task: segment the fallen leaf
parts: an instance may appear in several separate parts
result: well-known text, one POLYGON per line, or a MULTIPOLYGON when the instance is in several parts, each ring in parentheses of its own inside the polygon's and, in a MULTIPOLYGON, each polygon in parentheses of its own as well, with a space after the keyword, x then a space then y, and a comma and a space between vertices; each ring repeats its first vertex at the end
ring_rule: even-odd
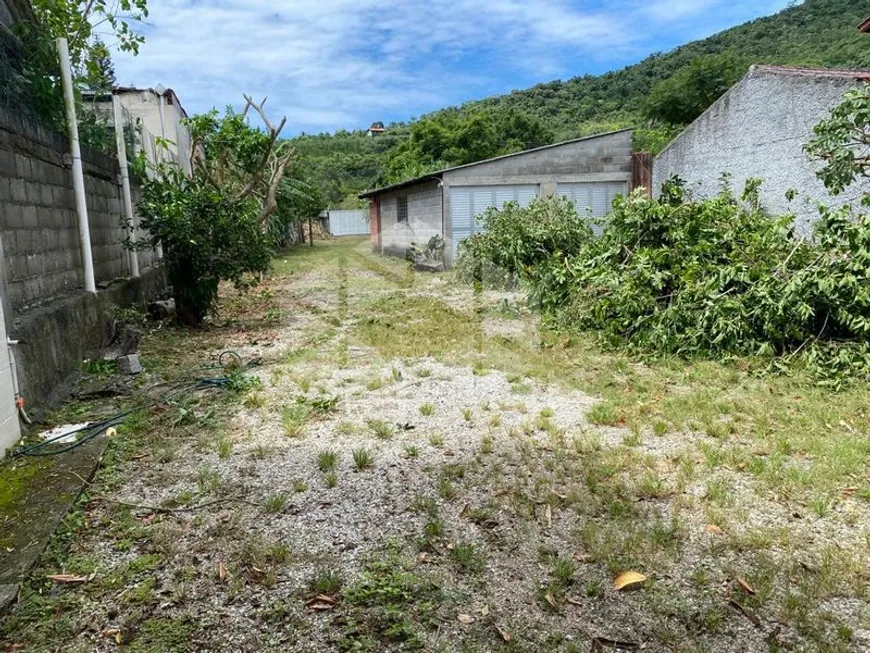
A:
POLYGON ((418 556, 418 562, 423 563, 425 563, 429 561, 429 557, 427 553, 425 552, 421 552, 418 556))
POLYGON ((55 575, 51 575, 47 576, 47 579, 57 583, 70 584, 84 583, 93 579, 94 575, 92 574, 88 576, 68 574, 59 574, 55 575))
POLYGON ((547 504, 545 510, 545 517, 547 526, 549 529, 552 525, 552 509, 550 505, 551 504, 547 504))
POLYGON ((469 625, 474 623, 475 619, 473 616, 466 614, 459 614, 457 618, 459 622, 465 625, 469 625))
POLYGON ((477 610, 478 614, 482 616, 487 616, 489 613, 489 609, 488 605, 483 605, 482 607, 477 610))
POLYGON ((220 582, 224 582, 228 576, 228 572, 226 567, 223 562, 218 562, 217 569, 217 577, 220 582))
POLYGON ((554 488, 551 488, 551 493, 563 501, 567 501, 567 495, 559 492, 554 488))
POLYGON ((556 608, 558 607, 556 602, 554 598, 550 592, 549 592, 547 593, 546 593, 544 598, 551 607, 556 608))
POLYGON ((713 534, 720 535, 724 534, 721 528, 714 524, 710 524, 705 527, 705 531, 713 534))
POLYGON ((470 505, 466 503, 463 507, 459 514, 459 518, 464 518, 468 517, 471 513, 470 505))
POLYGON ((310 599, 306 603, 306 607, 312 610, 319 611, 331 610, 337 602, 337 598, 330 595, 320 594, 310 599))
POLYGON ((855 494, 855 493, 861 488, 857 487, 852 486, 854 487, 849 487, 845 488, 842 490, 842 494, 844 498, 848 498, 855 494))
POLYGON ((642 583, 647 580, 646 576, 638 572, 630 571, 626 571, 617 576, 614 581, 614 589, 618 591, 628 588, 632 588, 642 583))
POLYGON ((746 580, 739 576, 735 578, 735 580, 744 592, 749 595, 755 595, 756 591, 752 587, 746 580))
POLYGON ((511 637, 510 633, 506 630, 496 625, 495 627, 497 631, 503 640, 506 643, 511 641, 511 637))
POLYGON ((571 597, 566 597, 565 600, 567 603, 576 606, 582 606, 583 604, 582 602, 578 600, 571 597))

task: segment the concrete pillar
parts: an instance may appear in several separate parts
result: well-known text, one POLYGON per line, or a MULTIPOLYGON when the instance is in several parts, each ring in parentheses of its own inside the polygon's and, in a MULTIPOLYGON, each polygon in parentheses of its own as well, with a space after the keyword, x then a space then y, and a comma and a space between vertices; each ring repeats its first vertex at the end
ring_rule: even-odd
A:
MULTIPOLYGON (((5 284, 0 276, 0 291, 3 295, 3 301, 0 301, 0 458, 4 457, 7 451, 13 447, 21 437, 20 426, 15 399, 13 376, 7 343, 6 314, 9 304, 5 300, 5 284)), ((5 270, 5 259, 2 253, 2 242, 0 242, 0 269, 5 270)))

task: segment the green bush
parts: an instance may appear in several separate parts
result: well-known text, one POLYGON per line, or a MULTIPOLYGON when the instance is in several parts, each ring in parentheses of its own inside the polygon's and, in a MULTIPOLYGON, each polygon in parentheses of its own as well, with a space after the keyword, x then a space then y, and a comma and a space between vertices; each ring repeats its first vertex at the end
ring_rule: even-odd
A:
POLYGON ((513 202, 506 203, 502 209, 490 208, 479 219, 483 227, 481 231, 461 243, 457 271, 460 278, 467 281, 484 282, 494 285, 513 286, 519 280, 534 282, 541 277, 554 277, 550 267, 558 269, 568 257, 575 256, 592 237, 592 231, 586 221, 579 218, 573 204, 565 198, 542 198, 534 200, 526 209, 513 202))

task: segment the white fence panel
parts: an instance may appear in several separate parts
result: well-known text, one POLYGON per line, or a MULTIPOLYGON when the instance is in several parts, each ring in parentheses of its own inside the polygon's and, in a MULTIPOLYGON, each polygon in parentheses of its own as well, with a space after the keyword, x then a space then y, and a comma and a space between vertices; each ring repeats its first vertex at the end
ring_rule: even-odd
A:
POLYGON ((329 232, 334 236, 365 235, 370 233, 368 214, 366 210, 328 210, 329 232))

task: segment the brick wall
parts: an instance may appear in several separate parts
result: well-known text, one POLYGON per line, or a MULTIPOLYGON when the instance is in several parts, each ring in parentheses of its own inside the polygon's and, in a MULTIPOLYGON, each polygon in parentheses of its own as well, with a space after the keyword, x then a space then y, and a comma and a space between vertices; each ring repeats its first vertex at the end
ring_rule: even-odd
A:
MULTIPOLYGON (((0 226, 3 238, 7 300, 14 315, 83 288, 83 277, 77 219, 66 137, 0 107, 0 226)), ((83 146, 83 161, 95 275, 98 284, 130 275, 129 254, 121 243, 125 234, 120 222, 123 214, 117 161, 83 146)), ((153 264, 152 252, 139 252, 140 269, 145 270, 153 264)))
POLYGON ((380 216, 380 236, 383 253, 404 257, 412 242, 425 245, 432 236, 442 234, 442 192, 437 180, 415 185, 407 189, 379 196, 380 216), (397 199, 401 196, 408 196, 408 221, 397 222, 397 199))

